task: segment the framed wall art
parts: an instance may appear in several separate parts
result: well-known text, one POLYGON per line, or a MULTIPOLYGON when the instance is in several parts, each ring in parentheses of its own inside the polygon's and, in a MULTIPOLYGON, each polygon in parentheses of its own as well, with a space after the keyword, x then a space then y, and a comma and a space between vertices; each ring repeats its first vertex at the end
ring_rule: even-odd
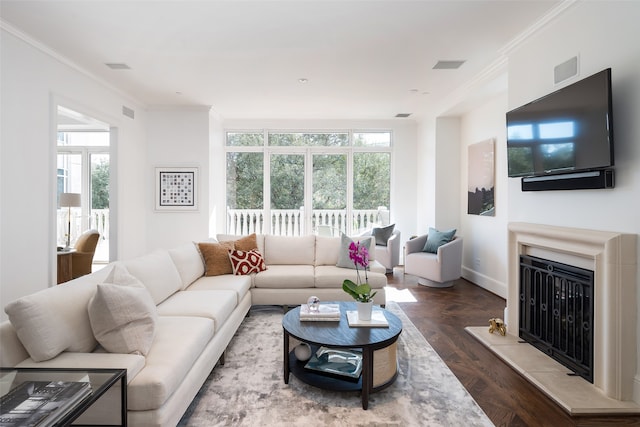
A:
POLYGON ((495 216, 494 159, 494 139, 490 139, 468 146, 468 214, 484 216, 495 216))
POLYGON ((159 211, 194 211, 198 210, 198 167, 155 167, 156 189, 156 193, 155 198, 156 202, 155 209, 159 211))

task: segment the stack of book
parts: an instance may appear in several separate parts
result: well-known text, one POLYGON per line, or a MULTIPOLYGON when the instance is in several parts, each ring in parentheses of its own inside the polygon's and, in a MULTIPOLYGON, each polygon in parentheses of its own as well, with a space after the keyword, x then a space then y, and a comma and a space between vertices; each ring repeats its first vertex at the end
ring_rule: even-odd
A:
POLYGON ((302 304, 300 308, 300 321, 340 321, 340 316, 341 316, 339 304, 320 304, 317 311, 311 310, 308 304, 302 304))

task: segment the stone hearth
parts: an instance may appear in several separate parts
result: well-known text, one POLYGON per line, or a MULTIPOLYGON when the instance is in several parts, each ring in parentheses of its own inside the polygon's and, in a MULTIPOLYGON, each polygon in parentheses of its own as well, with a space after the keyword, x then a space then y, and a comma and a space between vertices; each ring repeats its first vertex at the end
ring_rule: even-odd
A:
POLYGON ((489 335, 488 326, 466 328, 470 333, 571 414, 607 414, 640 413, 640 377, 637 373, 637 250, 636 235, 515 222, 509 224, 509 264, 507 307, 504 315, 507 326, 507 336, 503 337, 496 333, 489 335), (568 369, 528 343, 522 343, 518 336, 519 300, 519 257, 524 254, 544 258, 594 271, 594 378, 593 385, 579 376, 571 376, 568 369))

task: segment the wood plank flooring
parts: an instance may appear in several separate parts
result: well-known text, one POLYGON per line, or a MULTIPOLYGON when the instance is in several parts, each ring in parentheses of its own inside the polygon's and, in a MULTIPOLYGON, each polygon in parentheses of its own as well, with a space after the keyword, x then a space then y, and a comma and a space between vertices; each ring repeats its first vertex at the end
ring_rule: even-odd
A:
POLYGON ((403 274, 403 269, 397 267, 392 274, 387 274, 389 285, 400 291, 401 295, 415 298, 416 302, 397 302, 496 426, 551 426, 555 427, 574 426, 640 426, 640 416, 572 417, 509 366, 503 362, 465 331, 463 327, 488 325, 488 319, 502 316, 506 300, 463 279, 458 280, 453 287, 442 289, 419 286, 415 277, 403 274))

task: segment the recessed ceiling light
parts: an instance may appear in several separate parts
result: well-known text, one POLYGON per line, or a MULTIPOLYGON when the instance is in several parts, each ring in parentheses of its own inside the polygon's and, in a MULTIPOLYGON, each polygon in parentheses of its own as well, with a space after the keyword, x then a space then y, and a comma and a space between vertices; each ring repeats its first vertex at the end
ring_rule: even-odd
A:
POLYGON ((105 63, 106 66, 114 70, 126 70, 131 69, 127 64, 123 63, 105 63))
POLYGON ((464 60, 440 60, 434 65, 433 69, 457 69, 466 61, 464 60))
POLYGON ((304 84, 308 83, 308 79, 306 78, 299 78, 298 81, 299 83, 304 84))
POLYGON ((409 92, 412 93, 418 93, 419 91, 420 90, 413 88, 415 89, 410 89, 409 92))
POLYGON ((394 117, 399 118, 405 118, 409 117, 412 113, 399 113, 394 117))

